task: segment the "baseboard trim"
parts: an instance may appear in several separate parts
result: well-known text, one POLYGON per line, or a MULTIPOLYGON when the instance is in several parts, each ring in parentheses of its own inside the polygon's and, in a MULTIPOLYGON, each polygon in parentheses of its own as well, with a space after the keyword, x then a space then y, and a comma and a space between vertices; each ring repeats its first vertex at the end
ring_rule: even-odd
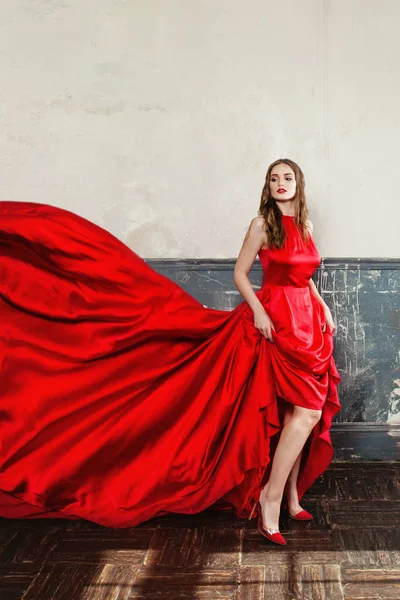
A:
POLYGON ((389 432, 398 431, 400 436, 400 424, 381 423, 371 422, 332 422, 332 429, 336 431, 349 431, 353 430, 359 432, 359 431, 378 432, 389 432))
POLYGON ((378 461, 387 462, 395 462, 400 461, 400 424, 353 422, 342 423, 336 422, 332 424, 331 433, 332 441, 335 451, 334 462, 341 462, 378 461))

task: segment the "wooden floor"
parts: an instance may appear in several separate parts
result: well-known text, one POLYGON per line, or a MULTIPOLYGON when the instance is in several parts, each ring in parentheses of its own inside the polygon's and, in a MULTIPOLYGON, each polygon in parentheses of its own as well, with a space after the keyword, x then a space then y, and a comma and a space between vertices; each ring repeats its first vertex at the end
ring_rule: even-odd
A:
POLYGON ((299 599, 304 600, 400 599, 400 463, 335 463, 316 484, 304 500, 303 505, 315 514, 315 522, 301 523, 282 518, 281 529, 289 544, 285 547, 274 546, 257 532, 255 521, 236 519, 232 513, 205 512, 194 516, 164 516, 129 529, 110 529, 85 521, 43 520, 0 520, 0 600, 117 600, 150 599, 277 600, 299 599))

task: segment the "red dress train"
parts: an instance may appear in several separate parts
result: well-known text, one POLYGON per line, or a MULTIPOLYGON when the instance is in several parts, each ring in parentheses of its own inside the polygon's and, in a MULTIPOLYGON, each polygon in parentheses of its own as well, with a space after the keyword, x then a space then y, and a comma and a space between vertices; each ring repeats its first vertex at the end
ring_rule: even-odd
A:
POLYGON ((262 287, 256 293, 275 325, 274 343, 267 341, 254 326, 253 312, 244 300, 232 312, 206 308, 172 281, 158 273, 113 235, 74 213, 44 204, 0 201, 0 516, 11 518, 50 518, 85 519, 110 527, 130 527, 167 512, 193 514, 206 509, 233 510, 238 517, 248 517, 261 485, 266 481, 273 451, 281 426, 281 409, 285 402, 322 410, 322 418, 312 432, 304 450, 298 484, 300 498, 330 463, 333 453, 329 430, 332 418, 340 408, 337 391, 340 378, 333 359, 333 337, 329 328, 323 333, 324 314, 307 283, 321 261, 313 240, 304 245, 293 217, 282 217, 287 239, 281 250, 259 250, 264 275, 262 287))

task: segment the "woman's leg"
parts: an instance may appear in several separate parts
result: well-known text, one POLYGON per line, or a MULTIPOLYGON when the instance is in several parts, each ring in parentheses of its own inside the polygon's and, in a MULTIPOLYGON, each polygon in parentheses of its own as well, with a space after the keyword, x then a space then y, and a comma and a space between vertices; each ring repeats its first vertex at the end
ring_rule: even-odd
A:
POLYGON ((292 417, 287 422, 284 426, 276 449, 268 482, 261 492, 260 497, 260 502, 262 507, 264 527, 275 530, 279 530, 279 522, 280 506, 286 483, 289 476, 303 448, 306 441, 312 430, 321 418, 322 411, 312 410, 297 406, 294 406, 292 417))
MULTIPOLYGON (((290 514, 294 515, 303 510, 299 503, 297 487, 297 482, 302 456, 302 450, 301 450, 289 474, 284 490, 284 494, 290 514)), ((284 414, 283 426, 286 426, 292 417, 294 412, 294 406, 290 404, 287 408, 284 414)))
MULTIPOLYGON (((299 504, 297 488, 297 482, 300 465, 301 464, 302 450, 301 450, 290 472, 284 488, 284 495, 286 499, 289 512, 293 515, 303 510, 299 504)), ((287 425, 292 417, 294 412, 294 404, 287 403, 283 418, 283 428, 287 425)), ((269 480, 264 489, 268 489, 269 480)))

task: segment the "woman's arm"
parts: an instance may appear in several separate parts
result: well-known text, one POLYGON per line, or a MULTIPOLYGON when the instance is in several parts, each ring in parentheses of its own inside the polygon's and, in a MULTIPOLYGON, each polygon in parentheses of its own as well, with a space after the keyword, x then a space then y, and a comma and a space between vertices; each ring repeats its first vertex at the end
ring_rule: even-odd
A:
POLYGON ((319 293, 315 284, 313 280, 310 277, 309 284, 311 292, 315 297, 320 304, 325 307, 326 306, 327 306, 325 302, 319 293))
MULTIPOLYGON (((332 330, 336 330, 336 326, 333 320, 331 312, 328 306, 319 293, 315 284, 313 280, 310 277, 309 284, 310 290, 313 295, 317 300, 323 307, 326 321, 323 326, 323 331, 325 331, 326 323, 328 323, 332 330)), ((308 226, 311 236, 313 232, 313 225, 311 221, 308 221, 308 226)))
MULTIPOLYGON (((316 287, 314 282, 310 277, 309 283, 309 287, 310 285, 311 292, 322 306, 326 306, 326 304, 324 300, 323 300, 316 287)), ((313 233, 313 226, 312 222, 308 219, 307 224, 310 235, 314 234, 313 233)))
POLYGON ((235 265, 233 279, 238 290, 249 305, 253 312, 254 316, 254 325, 269 341, 273 341, 271 331, 274 327, 263 306, 254 291, 249 280, 248 275, 254 262, 260 248, 267 243, 267 236, 263 226, 263 217, 257 217, 252 220, 244 240, 235 265))
POLYGON ((264 310, 261 303, 255 293, 248 278, 248 275, 251 269, 260 248, 264 245, 266 236, 263 227, 262 217, 256 217, 251 222, 245 237, 235 265, 233 277, 234 282, 239 291, 251 308, 254 313, 264 310))

